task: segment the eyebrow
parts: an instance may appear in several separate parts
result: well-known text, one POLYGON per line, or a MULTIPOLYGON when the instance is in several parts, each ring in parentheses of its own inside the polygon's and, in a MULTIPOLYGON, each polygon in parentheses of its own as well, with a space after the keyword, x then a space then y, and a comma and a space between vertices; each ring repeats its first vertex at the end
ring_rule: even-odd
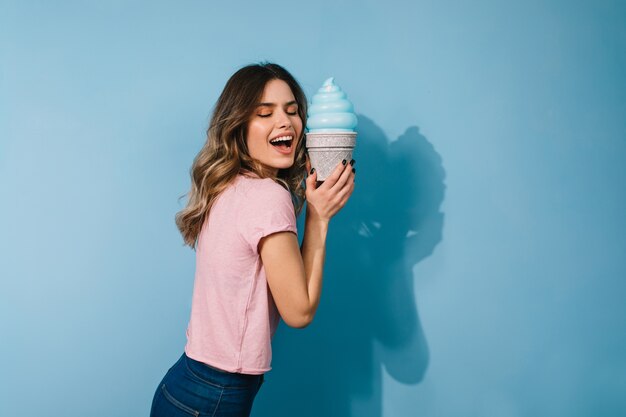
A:
MULTIPOLYGON (((256 106, 259 107, 274 107, 277 105, 274 103, 260 103, 256 106)), ((291 101, 284 104, 287 105, 287 106, 296 104, 297 106, 297 102, 294 100, 295 101, 291 101)))

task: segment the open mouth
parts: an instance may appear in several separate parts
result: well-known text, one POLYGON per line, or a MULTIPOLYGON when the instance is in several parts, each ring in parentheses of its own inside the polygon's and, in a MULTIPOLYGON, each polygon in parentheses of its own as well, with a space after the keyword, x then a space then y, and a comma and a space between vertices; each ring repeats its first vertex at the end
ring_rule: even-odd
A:
POLYGON ((291 136, 285 136, 274 139, 270 143, 271 145, 280 149, 284 151, 291 149, 291 148, 293 141, 293 137, 291 136))

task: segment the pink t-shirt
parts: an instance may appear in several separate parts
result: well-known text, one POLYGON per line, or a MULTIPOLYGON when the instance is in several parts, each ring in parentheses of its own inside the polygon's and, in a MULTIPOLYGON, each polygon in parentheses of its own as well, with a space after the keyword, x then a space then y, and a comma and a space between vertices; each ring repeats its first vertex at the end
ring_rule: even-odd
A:
POLYGON ((200 231, 196 248, 196 268, 190 320, 187 329, 187 341, 185 352, 191 358, 226 371, 247 374, 262 374, 269 371, 272 356, 271 341, 279 321, 280 317, 267 283, 265 271, 258 250, 258 244, 261 238, 276 232, 287 231, 297 234, 295 212, 289 191, 271 179, 251 178, 239 175, 217 198, 200 231))

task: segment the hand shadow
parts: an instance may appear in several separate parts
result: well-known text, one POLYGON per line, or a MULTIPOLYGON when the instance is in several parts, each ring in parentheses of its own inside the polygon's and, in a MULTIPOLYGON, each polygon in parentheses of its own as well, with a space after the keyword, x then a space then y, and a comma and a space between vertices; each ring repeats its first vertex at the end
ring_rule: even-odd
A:
MULTIPOLYGON (((441 158, 417 127, 410 127, 395 141, 390 144, 381 129, 371 120, 361 115, 358 124, 357 146, 353 155, 356 162, 355 190, 347 204, 331 221, 327 241, 322 298, 313 323, 305 329, 292 329, 281 322, 273 341, 273 368, 266 376, 265 382, 256 399, 252 416, 293 417, 379 417, 382 413, 382 364, 391 377, 403 384, 417 384, 423 379, 428 365, 429 351, 418 315, 414 292, 413 267, 432 252, 442 238, 443 216, 439 209, 444 197, 445 185, 441 158)), ((299 230, 302 237, 304 215, 299 217, 299 230)))

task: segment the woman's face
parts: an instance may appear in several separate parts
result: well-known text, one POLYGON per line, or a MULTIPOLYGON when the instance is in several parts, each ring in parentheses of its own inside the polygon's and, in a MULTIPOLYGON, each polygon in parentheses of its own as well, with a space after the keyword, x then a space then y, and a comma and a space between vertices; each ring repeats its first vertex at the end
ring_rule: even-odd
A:
POLYGON ((261 100, 248 123, 248 129, 246 141, 250 156, 267 166, 274 169, 275 177, 279 169, 288 168, 293 165, 297 143, 303 128, 301 120, 297 112, 298 106, 291 90, 287 83, 281 80, 273 79, 266 84, 261 100), (277 142, 278 147, 270 143, 278 138, 290 140, 277 142))

